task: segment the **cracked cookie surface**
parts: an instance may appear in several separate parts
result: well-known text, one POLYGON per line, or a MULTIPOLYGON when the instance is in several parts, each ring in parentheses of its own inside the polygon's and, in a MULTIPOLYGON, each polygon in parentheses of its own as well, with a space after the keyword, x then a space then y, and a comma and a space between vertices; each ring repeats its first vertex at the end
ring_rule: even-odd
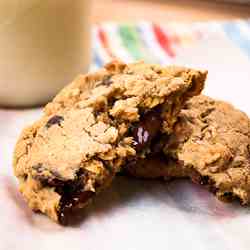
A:
POLYGON ((170 134, 177 116, 185 101, 191 97, 200 93, 203 87, 207 72, 194 70, 178 67, 163 67, 141 63, 136 63, 127 65, 120 62, 112 62, 97 72, 81 76, 59 93, 52 102, 45 107, 44 114, 40 120, 24 130, 16 146, 14 157, 14 170, 20 184, 20 190, 32 209, 47 214, 50 218, 63 224, 67 224, 68 219, 73 210, 84 207, 91 200, 94 195, 106 187, 120 170, 121 166, 136 159, 146 158, 150 151, 154 140, 162 134, 170 134))
POLYGON ((188 101, 179 116, 178 121, 174 128, 174 133, 167 138, 164 142, 164 154, 154 155, 151 159, 136 166, 128 166, 127 171, 132 175, 145 178, 163 178, 168 179, 182 177, 190 177, 193 182, 201 184, 205 186, 219 198, 223 200, 230 200, 233 198, 239 198, 242 204, 250 204, 250 121, 246 114, 236 109, 231 105, 225 102, 217 101, 205 96, 197 96, 188 101))

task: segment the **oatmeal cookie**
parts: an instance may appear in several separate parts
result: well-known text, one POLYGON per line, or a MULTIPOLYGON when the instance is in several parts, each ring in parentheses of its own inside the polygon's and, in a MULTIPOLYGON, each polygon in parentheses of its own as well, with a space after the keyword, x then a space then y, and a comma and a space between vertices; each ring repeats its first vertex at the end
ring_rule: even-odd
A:
POLYGON ((242 204, 250 204, 250 121, 246 114, 236 109, 231 105, 225 102, 217 101, 202 95, 193 98, 186 103, 179 116, 178 121, 174 127, 174 132, 160 143, 164 145, 162 151, 152 155, 149 159, 139 162, 135 165, 129 163, 126 167, 126 171, 131 175, 143 178, 160 178, 169 179, 183 177, 189 177, 194 182, 205 186, 219 198, 222 200, 231 200, 234 198, 239 198, 242 204))
POLYGON ((20 190, 31 208, 46 214, 55 221, 66 224, 72 211, 83 207, 100 191, 109 185, 113 178, 123 165, 138 159, 146 158, 150 153, 153 142, 163 134, 170 134, 179 112, 188 98, 200 93, 203 87, 207 72, 171 66, 167 67, 145 64, 141 62, 127 65, 116 61, 108 64, 102 69, 97 72, 81 76, 59 93, 52 102, 45 107, 43 115, 41 119, 23 131, 17 143, 14 155, 14 170, 20 184, 20 190))

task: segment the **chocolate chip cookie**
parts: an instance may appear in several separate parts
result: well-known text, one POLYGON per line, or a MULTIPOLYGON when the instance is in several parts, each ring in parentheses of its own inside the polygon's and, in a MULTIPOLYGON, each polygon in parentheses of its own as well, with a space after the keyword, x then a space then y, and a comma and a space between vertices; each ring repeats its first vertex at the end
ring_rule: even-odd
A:
POLYGON ((66 224, 71 213, 76 209, 84 207, 96 194, 109 185, 116 173, 120 171, 121 167, 137 160, 147 158, 151 151, 153 145, 164 135, 170 134, 180 111, 187 99, 200 93, 203 87, 207 72, 172 66, 168 67, 163 67, 141 63, 136 63, 127 65, 120 62, 112 62, 97 72, 81 76, 59 93, 52 102, 45 107, 44 113, 41 119, 23 131, 17 143, 14 155, 14 170, 20 184, 20 190, 31 208, 35 211, 39 211, 46 214, 55 221, 66 224))
POLYGON ((205 96, 197 96, 188 101, 181 112, 174 128, 174 133, 169 136, 168 139, 163 141, 165 145, 163 151, 153 155, 149 160, 142 160, 135 165, 131 164, 127 166, 126 171, 134 176, 146 178, 163 178, 167 179, 183 177, 189 177, 194 182, 205 186, 219 198, 222 200, 230 200, 234 198, 239 198, 242 204, 250 204, 250 121, 246 114, 236 109, 231 105, 221 101, 217 101, 205 96))

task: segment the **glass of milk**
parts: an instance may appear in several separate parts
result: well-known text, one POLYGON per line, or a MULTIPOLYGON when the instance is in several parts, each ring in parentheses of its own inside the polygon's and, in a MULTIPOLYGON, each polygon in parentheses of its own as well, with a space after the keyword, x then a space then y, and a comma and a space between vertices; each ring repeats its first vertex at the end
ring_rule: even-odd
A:
POLYGON ((0 106, 15 107, 33 106, 43 104, 52 99, 55 94, 67 84, 71 82, 78 74, 85 73, 89 67, 91 54, 90 47, 90 0, 0 0, 0 106))

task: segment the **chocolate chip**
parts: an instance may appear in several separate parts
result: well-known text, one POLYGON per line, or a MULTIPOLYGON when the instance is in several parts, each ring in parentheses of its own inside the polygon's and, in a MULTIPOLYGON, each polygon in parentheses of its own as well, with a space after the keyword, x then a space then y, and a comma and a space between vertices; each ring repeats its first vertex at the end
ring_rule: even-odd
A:
POLYGON ((157 70, 156 73, 158 74, 162 74, 164 72, 161 70, 157 70))
POLYGON ((67 196, 63 196, 60 202, 60 209, 58 214, 59 220, 59 222, 63 225, 67 225, 69 222, 70 215, 73 211, 77 204, 83 204, 87 202, 94 194, 94 192, 90 191, 83 191, 83 190, 74 194, 69 198, 69 200, 67 196))
POLYGON ((210 182, 209 177, 207 176, 201 176, 200 183, 202 185, 208 185, 210 182))
POLYGON ((23 176, 22 176, 25 182, 28 178, 28 175, 27 174, 23 174, 23 176))
MULTIPOLYGON (((75 180, 66 181, 62 182, 59 179, 58 182, 53 183, 55 184, 55 191, 62 196, 60 201, 58 213, 59 221, 61 224, 66 225, 68 224, 71 213, 73 213, 73 211, 80 207, 77 205, 86 203, 95 193, 91 191, 86 191, 85 189, 85 185, 89 176, 89 172, 82 170, 80 170, 77 174, 75 180)), ((95 187, 96 189, 96 184, 95 187)))
POLYGON ((54 187, 56 186, 58 189, 59 191, 59 188, 64 186, 64 181, 62 180, 50 177, 49 178, 45 176, 38 176, 40 177, 35 179, 38 179, 40 181, 43 186, 47 186, 54 187))
POLYGON ((48 170, 42 163, 39 163, 39 164, 32 166, 33 174, 33 178, 37 180, 44 186, 62 186, 65 180, 64 179, 57 171, 48 170))
POLYGON ((151 153, 154 154, 161 154, 163 152, 164 146, 165 148, 169 140, 169 135, 165 135, 165 134, 158 133, 158 135, 154 138, 153 139, 150 148, 151 146, 151 153))
POLYGON ((226 201, 233 201, 233 199, 234 197, 232 192, 225 192, 223 195, 222 199, 226 201))
POLYGON ((208 176, 203 176, 196 172, 194 172, 191 176, 192 181, 197 184, 203 185, 207 185, 210 184, 210 181, 208 176))
POLYGON ((145 147, 149 146, 151 142, 157 135, 161 127, 161 118, 158 112, 154 111, 151 111, 144 115, 144 116, 141 121, 132 128, 132 133, 135 143, 135 147, 137 151, 142 151, 145 147))
POLYGON ((49 120, 46 125, 47 128, 49 128, 54 125, 56 125, 56 124, 60 126, 62 121, 64 121, 64 118, 62 116, 56 115, 51 118, 49 120))
POLYGON ((102 81, 102 84, 106 86, 110 86, 113 82, 111 78, 112 78, 112 75, 107 75, 106 77, 105 75, 102 81))

